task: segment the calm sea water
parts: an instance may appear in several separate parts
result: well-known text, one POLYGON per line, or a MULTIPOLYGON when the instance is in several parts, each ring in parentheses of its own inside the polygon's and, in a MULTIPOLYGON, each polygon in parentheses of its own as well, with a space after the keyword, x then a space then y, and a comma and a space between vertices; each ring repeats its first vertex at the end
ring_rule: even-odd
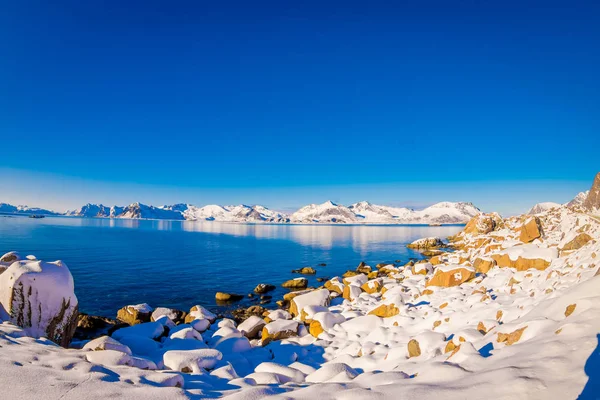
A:
MULTIPOLYGON (((24 255, 32 254, 45 261, 63 260, 69 267, 74 278, 81 311, 96 315, 115 316, 118 309, 125 305, 146 302, 153 306, 173 307, 188 310, 193 304, 201 304, 214 310, 221 311, 215 303, 214 297, 216 290, 247 294, 259 283, 270 283, 279 287, 272 293, 274 300, 287 291, 279 286, 285 280, 297 277, 291 270, 305 266, 314 266, 318 272, 316 276, 307 276, 310 285, 318 285, 316 277, 330 277, 355 268, 361 260, 373 265, 382 262, 407 261, 411 258, 421 258, 418 253, 406 248, 406 244, 421 237, 432 236, 446 237, 459 231, 461 226, 430 227, 426 226, 291 225, 235 224, 208 222, 145 220, 121 220, 49 217, 42 219, 0 216, 0 255, 13 249, 24 255), (318 267, 319 263, 326 263, 327 267, 318 267)), ((252 304, 248 298, 243 304, 252 304)))

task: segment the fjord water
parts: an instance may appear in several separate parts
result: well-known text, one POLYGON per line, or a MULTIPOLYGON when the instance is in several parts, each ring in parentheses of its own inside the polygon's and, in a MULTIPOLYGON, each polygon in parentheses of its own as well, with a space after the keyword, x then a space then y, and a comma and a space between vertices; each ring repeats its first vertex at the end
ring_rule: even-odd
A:
MULTIPOLYGON (((222 305, 217 305, 214 298, 215 292, 220 291, 249 294, 258 283, 269 283, 277 286, 277 290, 270 293, 274 300, 287 291, 279 286, 284 281, 301 275, 292 274, 290 270, 306 266, 316 267, 318 274, 308 277, 309 285, 318 286, 316 278, 340 275, 349 269, 355 269, 361 260, 372 266, 381 262, 406 262, 411 258, 422 258, 419 253, 406 248, 406 244, 421 237, 438 236, 443 238, 458 232, 462 226, 343 225, 243 224, 208 222, 50 217, 42 219, 0 216, 0 254, 13 250, 19 251, 22 256, 32 254, 44 261, 63 260, 72 271, 81 312, 114 317, 118 309, 125 305, 145 302, 153 306, 173 307, 187 310, 197 303, 217 311, 223 311, 222 305), (320 263, 328 264, 321 268, 320 263)), ((247 305, 253 304, 249 298, 241 303, 247 305)))

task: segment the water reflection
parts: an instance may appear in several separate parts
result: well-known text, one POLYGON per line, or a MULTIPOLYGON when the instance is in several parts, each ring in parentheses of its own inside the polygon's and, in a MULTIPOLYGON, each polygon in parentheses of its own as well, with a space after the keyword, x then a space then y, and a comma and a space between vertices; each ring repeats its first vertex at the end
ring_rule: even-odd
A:
MULTIPOLYGON (((199 232, 217 235, 227 235, 241 237, 253 237, 258 239, 281 240, 289 240, 304 246, 308 246, 325 250, 331 249, 342 243, 350 244, 360 254, 375 250, 380 246, 403 245, 419 237, 435 236, 446 237, 456 233, 461 229, 461 225, 437 226, 375 225, 305 225, 283 224, 250 224, 228 223, 209 221, 178 221, 156 220, 114 219, 88 218, 45 218, 41 223, 45 225, 57 225, 91 227, 103 227, 117 229, 134 229, 168 231, 199 232)), ((24 220, 19 218, 19 223, 40 224, 38 221, 24 220)))

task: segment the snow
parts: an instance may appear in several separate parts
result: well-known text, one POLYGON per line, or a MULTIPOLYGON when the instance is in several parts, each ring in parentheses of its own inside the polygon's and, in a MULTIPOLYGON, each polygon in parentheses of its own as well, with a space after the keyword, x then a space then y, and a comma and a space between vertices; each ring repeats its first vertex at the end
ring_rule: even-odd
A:
MULTIPOLYGON (((387 399, 408 398, 431 399, 492 398, 575 399, 583 392, 595 396, 591 382, 598 373, 593 357, 597 357, 600 302, 600 221, 563 206, 539 213, 544 237, 527 245, 518 241, 521 218, 505 219, 506 228, 486 235, 464 237, 457 249, 440 257, 441 265, 415 264, 427 275, 413 275, 410 267, 399 267, 377 278, 385 290, 368 294, 360 289, 367 276, 345 278, 344 285, 354 291, 349 298, 329 303, 329 290, 318 289, 301 294, 294 299, 297 309, 310 316, 308 325, 282 309, 269 312, 270 323, 263 328, 271 335, 281 332, 295 332, 299 335, 264 343, 259 339, 250 340, 243 335, 265 322, 256 316, 236 326, 235 321, 218 318, 200 305, 194 307, 192 323, 172 326, 169 331, 158 321, 120 329, 111 335, 87 342, 81 350, 61 348, 43 338, 35 339, 9 321, 0 324, 0 384, 11 399, 48 398, 78 399, 125 398, 129 399, 232 398, 257 399, 275 395, 288 399, 387 399), (474 270, 471 264, 477 258, 491 259, 493 254, 506 254, 512 259, 521 257, 546 259, 550 264, 543 270, 520 271, 496 266, 457 286, 426 288, 427 280, 437 271, 474 270), (567 254, 559 253, 560 244, 581 230, 595 239, 567 254), (377 307, 393 304, 399 311, 383 318, 369 313, 377 307), (482 240, 493 240, 505 249, 493 250, 477 244, 482 240)), ((168 317, 169 311, 158 308, 154 311, 159 319, 168 317)), ((19 266, 30 261, 16 261, 19 266)))
POLYGON ((528 214, 533 215, 535 215, 540 214, 553 208, 556 208, 561 207, 561 204, 556 203, 552 202, 541 202, 543 203, 538 203, 535 205, 529 210, 528 214))

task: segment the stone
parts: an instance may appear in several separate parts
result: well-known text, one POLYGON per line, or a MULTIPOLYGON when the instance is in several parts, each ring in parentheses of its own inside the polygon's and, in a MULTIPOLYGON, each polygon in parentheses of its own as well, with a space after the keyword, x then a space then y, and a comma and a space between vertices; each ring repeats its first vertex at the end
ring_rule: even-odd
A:
POLYGON ((249 339, 253 339, 257 338, 261 335, 263 327, 267 324, 261 317, 253 315, 240 324, 237 328, 240 332, 249 339))
POLYGON ((487 274, 492 267, 495 266, 495 262, 493 258, 489 258, 485 257, 487 258, 476 258, 473 264, 474 269, 475 268, 476 272, 482 273, 486 273, 487 274))
POLYGON ((297 321, 280 319, 269 323, 263 327, 262 332, 262 342, 263 346, 268 345, 272 341, 282 340, 288 338, 293 337, 298 335, 298 327, 299 325, 297 321))
POLYGON ((566 318, 567 317, 570 316, 574 311, 576 307, 576 304, 572 304, 568 306, 567 306, 564 314, 566 318))
POLYGON ((190 310, 184 321, 186 324, 191 322, 197 319, 207 319, 211 324, 215 322, 218 316, 208 310, 204 307, 200 305, 194 305, 190 310))
POLYGON ((262 294, 275 290, 276 287, 273 285, 261 283, 262 284, 258 284, 253 291, 258 294, 262 294))
POLYGON ((74 334, 74 338, 80 340, 88 340, 97 338, 106 335, 110 335, 115 330, 127 326, 127 325, 116 320, 98 316, 93 316, 79 312, 77 326, 74 334))
POLYGON ((408 358, 417 357, 421 355, 421 351, 420 346, 418 341, 414 339, 411 339, 408 343, 408 358))
POLYGON ((20 261, 22 259, 19 253, 15 251, 12 251, 5 254, 1 257, 0 258, 0 263, 5 264, 3 265, 8 266, 11 264, 16 261, 20 261))
POLYGON ((287 281, 282 284, 282 287, 286 288, 295 289, 305 289, 308 285, 308 280, 305 278, 296 278, 287 281))
POLYGON ((386 318, 398 315, 400 311, 398 307, 396 307, 394 303, 390 304, 383 304, 374 309, 369 312, 369 315, 375 315, 382 318, 386 318))
POLYGON ((586 233, 580 233, 573 239, 563 246, 562 251, 567 251, 576 250, 582 247, 587 244, 591 239, 592 241, 592 237, 586 233))
POLYGON ((318 320, 312 320, 309 325, 309 332, 313 337, 318 338, 320 334, 324 332, 324 330, 321 324, 318 320))
POLYGON ((24 329, 27 335, 34 337, 46 337, 52 341, 64 347, 68 346, 74 334, 78 321, 78 301, 75 295, 73 278, 66 264, 61 261, 47 262, 36 260, 14 261, 0 276, 0 314, 2 314, 2 308, 8 312, 10 322, 24 329))
POLYGON ((520 234, 519 239, 524 243, 529 243, 536 239, 541 238, 543 234, 542 224, 538 217, 529 217, 523 224, 520 230, 520 234))
POLYGON ((473 268, 459 265, 450 265, 448 266, 436 268, 435 272, 431 279, 427 282, 426 287, 432 286, 449 287, 457 286, 474 278, 475 276, 475 271, 473 268))
POLYGON ((514 268, 518 271, 525 271, 529 269, 545 270, 549 266, 551 262, 545 259, 537 258, 525 258, 520 256, 515 260, 511 259, 508 254, 492 254, 491 256, 499 267, 507 267, 514 268))
POLYGON ((506 345, 511 345, 519 341, 523 333, 527 327, 527 326, 524 327, 516 330, 508 334, 502 333, 498 333, 497 342, 500 343, 506 343, 506 345))
POLYGON ((185 311, 174 309, 162 307, 158 307, 152 312, 150 320, 151 322, 155 321, 164 316, 168 317, 172 321, 176 324, 184 323, 187 314, 185 311))
POLYGON ((121 321, 130 325, 134 325, 147 322, 150 322, 153 310, 147 303, 142 303, 142 304, 126 306, 117 311, 117 319, 121 321))
POLYGON ((378 280, 372 280, 365 283, 361 286, 361 289, 365 292, 369 294, 371 294, 379 292, 382 288, 383 287, 380 281, 378 280))
POLYGON ((306 275, 313 275, 317 273, 317 272, 314 268, 310 267, 303 267, 303 268, 291 271, 293 272, 291 273, 296 273, 306 275))
POLYGON ((215 296, 215 299, 219 302, 229 302, 238 301, 244 298, 244 296, 242 295, 223 292, 217 292, 215 296))
POLYGON ((486 234, 504 227, 504 223, 502 219, 499 214, 495 213, 491 213, 487 214, 480 214, 474 217, 469 221, 461 233, 466 234, 474 234, 472 235, 486 234))
POLYGON ((415 249, 429 249, 442 247, 445 245, 440 238, 436 237, 425 238, 419 239, 407 245, 408 248, 415 249))

